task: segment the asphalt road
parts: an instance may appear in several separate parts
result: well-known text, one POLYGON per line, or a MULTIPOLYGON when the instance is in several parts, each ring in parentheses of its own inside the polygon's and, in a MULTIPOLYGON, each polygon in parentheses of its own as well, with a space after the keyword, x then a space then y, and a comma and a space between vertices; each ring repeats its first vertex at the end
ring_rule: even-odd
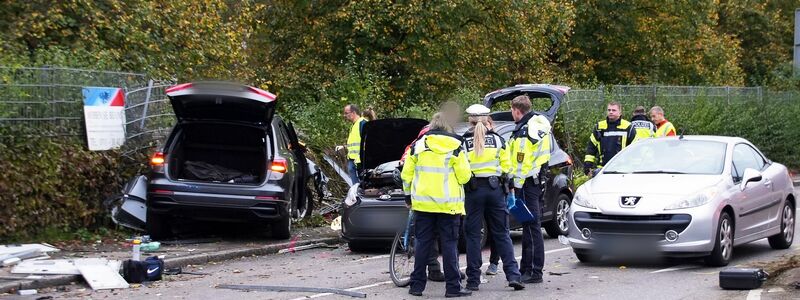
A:
MULTIPOLYGON (((366 293, 368 298, 387 299, 421 299, 407 294, 407 288, 394 287, 388 276, 388 255, 384 253, 354 253, 342 246, 337 248, 320 248, 285 254, 243 258, 222 263, 191 267, 193 271, 210 273, 211 275, 186 275, 170 276, 163 281, 131 289, 93 292, 89 289, 78 285, 68 287, 68 291, 40 294, 31 299, 51 295, 56 298, 133 299, 305 299, 311 298, 332 299, 354 299, 346 296, 313 293, 242 291, 215 288, 219 284, 274 285, 337 288, 366 293)), ((723 291, 718 286, 718 272, 722 269, 705 267, 701 260, 662 261, 658 260, 634 262, 617 259, 608 259, 596 264, 580 264, 570 248, 559 243, 557 239, 545 239, 546 257, 544 283, 527 285, 525 290, 516 292, 507 287, 503 274, 487 276, 487 280, 471 298, 501 299, 522 297, 544 299, 777 299, 800 299, 800 292, 775 288, 768 288, 752 291, 723 291)), ((740 266, 755 262, 769 261, 788 254, 796 254, 800 249, 800 243, 796 243, 789 250, 772 250, 765 239, 757 242, 735 248, 732 266, 740 266)), ((429 282, 422 299, 444 298, 444 283, 429 282)), ((519 232, 514 234, 516 254, 520 255, 519 232)), ((465 266, 465 256, 461 255, 461 267, 465 266)), ((488 251, 484 251, 485 261, 488 261, 488 251)))

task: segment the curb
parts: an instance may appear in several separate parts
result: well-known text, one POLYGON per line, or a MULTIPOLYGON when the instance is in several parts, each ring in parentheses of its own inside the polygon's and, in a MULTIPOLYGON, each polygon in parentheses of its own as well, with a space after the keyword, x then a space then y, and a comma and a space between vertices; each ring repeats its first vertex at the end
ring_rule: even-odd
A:
MULTIPOLYGON (((197 265, 234 259, 235 258, 249 256, 260 256, 277 253, 279 250, 287 248, 291 246, 297 247, 311 244, 322 243, 331 244, 339 241, 340 237, 327 237, 293 242, 291 241, 256 248, 225 250, 204 254, 198 254, 182 257, 169 258, 164 260, 164 264, 165 268, 183 267, 187 265, 197 265)), ((0 283, 0 293, 9 293, 17 290, 28 289, 38 289, 68 284, 82 280, 82 276, 78 275, 42 275, 49 276, 40 279, 24 280, 0 283)))

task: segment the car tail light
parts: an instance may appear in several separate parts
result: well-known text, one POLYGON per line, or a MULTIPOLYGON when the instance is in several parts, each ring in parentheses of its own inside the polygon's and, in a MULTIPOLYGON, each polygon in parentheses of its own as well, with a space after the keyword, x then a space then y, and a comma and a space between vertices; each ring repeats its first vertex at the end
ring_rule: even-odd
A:
POLYGON ((280 173, 284 173, 287 171, 288 167, 287 161, 283 158, 276 158, 271 162, 270 169, 271 171, 280 173))
POLYGON ((171 195, 175 193, 173 191, 165 190, 154 190, 153 193, 158 194, 167 195, 171 195))
POLYGON ((278 198, 274 196, 256 196, 255 199, 258 200, 277 200, 278 198))
POLYGON ((250 91, 259 95, 263 96, 267 98, 271 101, 276 99, 276 95, 273 94, 267 91, 253 87, 248 87, 250 91))
POLYGON ((153 166, 161 166, 163 165, 165 161, 165 157, 163 153, 161 152, 155 152, 150 161, 150 164, 153 166))
POLYGON ((183 83, 185 84, 180 84, 170 87, 165 90, 166 93, 169 93, 178 91, 186 89, 193 87, 193 84, 191 83, 183 83))

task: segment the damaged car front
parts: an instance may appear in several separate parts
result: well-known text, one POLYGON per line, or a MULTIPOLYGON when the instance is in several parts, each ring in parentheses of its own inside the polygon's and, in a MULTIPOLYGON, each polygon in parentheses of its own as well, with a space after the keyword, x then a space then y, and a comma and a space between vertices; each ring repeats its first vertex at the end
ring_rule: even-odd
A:
POLYGON ((395 173, 399 171, 399 161, 406 147, 416 139, 419 132, 429 122, 419 119, 405 118, 384 119, 367 122, 363 128, 362 133, 360 182, 351 186, 342 204, 342 223, 341 236, 348 242, 350 249, 356 251, 368 248, 377 242, 391 242, 398 229, 404 226, 408 213, 401 184, 395 180, 395 173))

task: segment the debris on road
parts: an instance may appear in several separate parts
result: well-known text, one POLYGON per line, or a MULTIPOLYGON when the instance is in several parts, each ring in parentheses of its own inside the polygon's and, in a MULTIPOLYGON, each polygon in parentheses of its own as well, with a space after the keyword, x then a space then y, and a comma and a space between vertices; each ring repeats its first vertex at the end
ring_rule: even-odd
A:
POLYGON ((316 244, 311 244, 297 247, 291 246, 284 249, 279 250, 277 254, 293 253, 299 251, 317 248, 325 247, 328 245, 324 243, 314 243, 316 244))
POLYGON ((259 291, 282 292, 299 292, 322 293, 330 293, 359 298, 366 298, 366 294, 364 293, 357 292, 340 289, 328 288, 300 287, 290 286, 271 286, 249 285, 219 285, 215 288, 251 291, 259 291))
POLYGON ((77 259, 65 259, 43 260, 24 261, 14 267, 11 271, 12 274, 28 274, 51 275, 80 275, 79 265, 102 265, 110 267, 111 269, 120 270, 121 262, 117 260, 109 260, 101 258, 79 258, 77 259))
POLYGON ((19 290, 18 293, 20 295, 34 295, 38 293, 38 291, 34 289, 28 289, 24 290, 19 290))
POLYGON ((183 268, 178 267, 176 268, 172 268, 165 270, 163 274, 168 275, 176 275, 180 274, 195 275, 211 275, 210 273, 200 272, 185 271, 181 269, 183 268))
POLYGON ((549 275, 558 276, 560 276, 570 274, 570 272, 549 272, 549 275))
POLYGON ((331 223, 330 228, 335 231, 337 231, 341 230, 342 226, 342 218, 341 216, 337 216, 331 223))
POLYGON ((129 288, 129 284, 119 273, 119 268, 115 269, 107 265, 78 265, 77 267, 83 277, 93 290, 129 288))

